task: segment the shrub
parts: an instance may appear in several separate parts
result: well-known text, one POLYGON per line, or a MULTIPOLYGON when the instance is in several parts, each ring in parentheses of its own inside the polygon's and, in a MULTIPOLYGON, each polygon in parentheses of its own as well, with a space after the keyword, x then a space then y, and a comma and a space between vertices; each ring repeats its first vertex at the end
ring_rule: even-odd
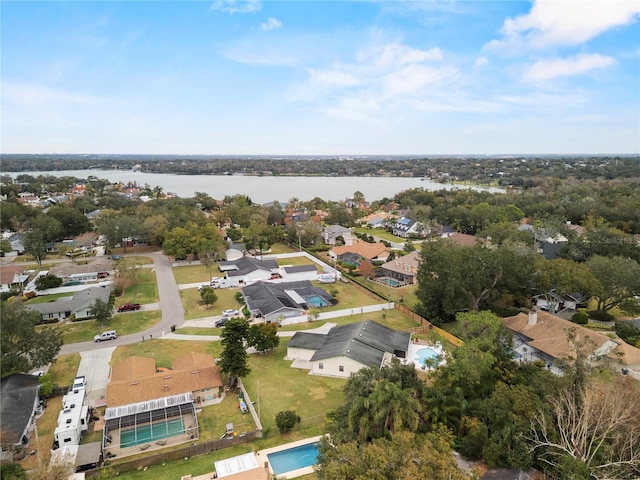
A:
POLYGON ((587 313, 581 312, 576 312, 572 317, 571 321, 574 323, 582 325, 586 325, 587 324, 589 319, 589 315, 587 313))
POLYGON ((299 416, 293 411, 289 410, 279 412, 276 416, 276 424, 281 434, 287 433, 290 430, 301 420, 299 416))
POLYGON ((28 477, 26 472, 20 464, 14 463, 9 463, 0 465, 0 478, 10 480, 27 480, 28 477))
POLYGON ((244 299, 243 295, 241 291, 237 291, 239 292, 236 292, 235 297, 236 301, 240 304, 244 304, 244 299))
POLYGON ((51 288, 55 288, 62 285, 62 279, 56 276, 51 274, 46 274, 48 275, 41 276, 36 280, 35 285, 37 290, 43 290, 51 288))
POLYGON ((614 319, 613 315, 605 311, 597 310, 591 310, 593 311, 589 311, 589 315, 594 319, 600 321, 613 321, 614 319))

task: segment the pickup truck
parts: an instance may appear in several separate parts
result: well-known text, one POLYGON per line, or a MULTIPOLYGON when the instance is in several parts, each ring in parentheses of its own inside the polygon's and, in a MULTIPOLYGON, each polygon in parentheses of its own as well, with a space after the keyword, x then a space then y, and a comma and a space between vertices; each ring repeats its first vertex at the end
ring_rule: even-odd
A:
POLYGON ((117 312, 121 312, 132 311, 140 310, 141 307, 139 303, 126 303, 117 308, 117 312))

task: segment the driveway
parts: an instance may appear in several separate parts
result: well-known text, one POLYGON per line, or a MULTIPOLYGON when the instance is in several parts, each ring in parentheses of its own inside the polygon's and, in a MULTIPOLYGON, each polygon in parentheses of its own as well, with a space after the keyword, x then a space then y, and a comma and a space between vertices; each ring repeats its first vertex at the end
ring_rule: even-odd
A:
POLYGON ((87 401, 92 406, 98 406, 106 404, 106 387, 110 377, 110 367, 109 363, 116 346, 105 347, 88 351, 80 352, 81 360, 78 369, 77 375, 85 375, 86 381, 87 401))

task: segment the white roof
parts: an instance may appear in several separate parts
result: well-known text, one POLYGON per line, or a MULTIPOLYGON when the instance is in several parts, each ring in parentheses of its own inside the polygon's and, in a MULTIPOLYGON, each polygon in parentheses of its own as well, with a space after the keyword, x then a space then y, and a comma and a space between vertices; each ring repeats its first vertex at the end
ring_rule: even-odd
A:
POLYGON ((219 479, 225 477, 235 474, 254 469, 259 467, 256 457, 254 453, 248 453, 227 459, 214 462, 215 470, 219 479))

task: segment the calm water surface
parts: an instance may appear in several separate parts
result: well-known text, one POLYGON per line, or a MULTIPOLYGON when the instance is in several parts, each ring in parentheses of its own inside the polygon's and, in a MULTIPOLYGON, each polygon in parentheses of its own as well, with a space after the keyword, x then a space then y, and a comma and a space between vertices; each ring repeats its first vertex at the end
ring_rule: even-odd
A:
MULTIPOLYGON (((92 176, 112 182, 137 182, 139 186, 161 187, 165 193, 171 192, 185 198, 193 197, 196 192, 203 192, 216 199, 221 199, 228 195, 242 194, 247 195, 254 201, 261 204, 273 201, 287 202, 294 197, 302 201, 309 201, 316 197, 330 201, 340 201, 352 196, 356 191, 360 191, 368 201, 379 200, 386 197, 391 198, 398 193, 409 189, 420 188, 431 191, 443 189, 468 188, 454 185, 437 183, 415 177, 280 177, 268 176, 264 177, 235 175, 227 176, 158 174, 154 173, 135 172, 128 170, 66 170, 61 171, 27 172, 5 172, 15 179, 20 174, 37 175, 67 176, 85 179, 92 176)), ((481 190, 502 191, 499 189, 483 189, 481 190)))

